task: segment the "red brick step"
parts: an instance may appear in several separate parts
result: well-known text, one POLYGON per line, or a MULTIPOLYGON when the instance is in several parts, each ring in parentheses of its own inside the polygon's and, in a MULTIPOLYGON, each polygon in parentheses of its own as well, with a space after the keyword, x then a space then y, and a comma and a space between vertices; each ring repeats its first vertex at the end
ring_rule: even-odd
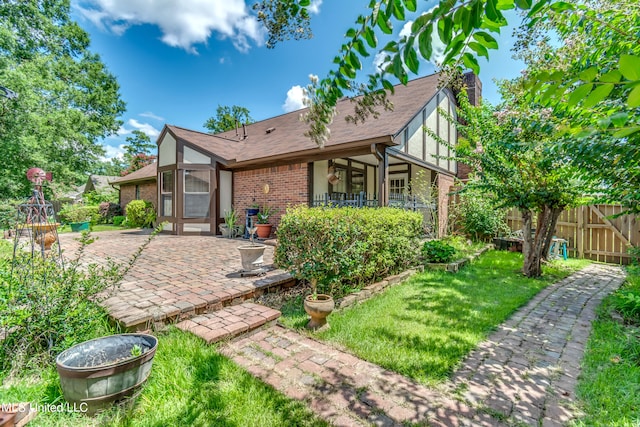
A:
POLYGON ((235 337, 258 328, 275 320, 280 317, 281 313, 277 310, 258 304, 250 302, 246 302, 238 305, 228 306, 211 313, 202 314, 187 320, 183 320, 175 325, 179 328, 192 333, 202 338, 208 343, 217 342, 226 339, 235 337))

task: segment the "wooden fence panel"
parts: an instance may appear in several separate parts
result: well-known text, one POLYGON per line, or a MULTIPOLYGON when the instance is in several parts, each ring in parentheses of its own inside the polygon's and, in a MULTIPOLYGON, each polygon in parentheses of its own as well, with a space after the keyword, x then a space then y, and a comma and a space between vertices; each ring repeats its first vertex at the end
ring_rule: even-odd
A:
MULTIPOLYGON (((613 218, 611 217, 622 212, 623 208, 619 205, 600 205, 582 206, 566 210, 561 215, 558 220, 555 235, 566 240, 569 256, 581 258, 586 258, 596 261, 619 264, 626 264, 631 260, 626 250, 631 246, 640 246, 640 221, 638 216, 628 215, 623 215, 613 218)), ((522 228, 522 219, 518 210, 514 209, 507 214, 507 223, 513 232, 522 228)))

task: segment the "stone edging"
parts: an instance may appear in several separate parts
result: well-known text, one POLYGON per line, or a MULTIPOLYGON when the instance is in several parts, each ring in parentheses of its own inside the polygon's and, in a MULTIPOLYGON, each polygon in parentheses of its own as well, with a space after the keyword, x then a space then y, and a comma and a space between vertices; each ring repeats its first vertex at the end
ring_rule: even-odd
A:
POLYGON ((426 265, 429 269, 446 271, 454 273, 458 272, 460 268, 472 261, 476 259, 482 254, 487 251, 495 248, 495 244, 488 244, 473 254, 461 259, 455 261, 450 263, 427 263, 426 265))

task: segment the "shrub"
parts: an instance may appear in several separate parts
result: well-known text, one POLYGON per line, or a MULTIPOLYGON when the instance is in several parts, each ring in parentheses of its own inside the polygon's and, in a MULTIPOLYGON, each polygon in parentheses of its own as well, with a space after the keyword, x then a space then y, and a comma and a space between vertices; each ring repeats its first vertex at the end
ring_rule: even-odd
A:
POLYGON ((116 226, 122 226, 126 219, 126 216, 121 215, 117 215, 113 217, 113 224, 116 226))
POLYGON ((627 267, 627 278, 625 283, 622 288, 615 292, 612 297, 612 302, 613 306, 628 323, 640 324, 640 270, 635 266, 631 265, 627 267))
POLYGON ((156 212, 151 202, 142 200, 133 200, 126 205, 126 216, 128 225, 132 227, 137 227, 150 228, 156 220, 156 212))
POLYGON ((0 200, 0 229, 9 230, 15 229, 17 214, 17 206, 20 202, 17 200, 0 200))
POLYGON ((289 208, 281 220, 277 234, 278 244, 275 254, 275 264, 291 272, 295 277, 317 283, 319 292, 332 294, 339 296, 385 275, 402 270, 415 263, 418 245, 418 240, 422 230, 422 217, 418 213, 389 208, 364 209, 346 208, 309 208, 305 206, 289 208))
POLYGON ((102 202, 99 206, 99 213, 101 218, 101 222, 106 223, 112 223, 115 216, 122 215, 122 210, 121 206, 117 203, 109 202, 102 202))
POLYGON ((101 217, 98 211, 100 207, 96 205, 88 206, 80 204, 68 204, 63 209, 58 212, 58 219, 65 223, 77 223, 86 221, 90 221, 93 225, 99 222, 101 217))
POLYGON ((495 204, 491 196, 481 193, 476 190, 469 190, 461 193, 456 203, 451 205, 449 219, 453 231, 458 231, 475 240, 486 240, 499 235, 508 234, 510 230, 506 222, 506 212, 502 209, 496 209, 495 204))
POLYGON ((456 249, 452 246, 439 240, 432 240, 424 243, 421 251, 425 262, 434 263, 446 263, 451 261, 456 253, 456 249))
MULTIPOLYGON (((109 296, 109 290, 113 289, 135 262, 144 249, 160 230, 156 230, 126 263, 119 265, 110 260, 106 266, 83 263, 81 257, 65 262, 64 266, 53 257, 33 256, 30 251, 21 251, 14 260, 0 260, 0 329, 4 334, 4 339, 0 341, 0 370, 5 373, 26 368, 40 368, 51 365, 58 354, 69 347, 83 341, 114 332, 110 326, 106 311, 97 304, 109 296)), ((86 245, 93 241, 87 233, 82 233, 80 255, 86 245)))
POLYGON ((91 191, 87 193, 83 194, 83 200, 86 204, 91 205, 98 205, 104 202, 113 203, 117 203, 119 196, 119 192, 113 188, 109 187, 98 191, 91 191))
POLYGON ((113 264, 106 267, 91 266, 84 272, 78 259, 67 264, 65 268, 53 258, 34 256, 29 253, 20 253, 15 259, 12 267, 10 261, 4 261, 0 274, 0 330, 7 332, 0 345, 0 367, 3 371, 13 368, 35 367, 52 362, 56 355, 73 344, 95 337, 96 332, 104 330, 107 323, 107 313, 97 305, 97 295, 114 286, 120 277, 119 269, 113 264))

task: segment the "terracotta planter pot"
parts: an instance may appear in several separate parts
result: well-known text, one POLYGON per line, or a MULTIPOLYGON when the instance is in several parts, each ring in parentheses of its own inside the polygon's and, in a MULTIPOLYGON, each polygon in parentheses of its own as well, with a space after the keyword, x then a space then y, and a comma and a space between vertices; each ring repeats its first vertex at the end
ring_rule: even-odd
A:
POLYGON ((272 225, 273 224, 254 224, 257 229, 256 233, 259 238, 266 239, 271 235, 272 225))
POLYGON ((306 326, 309 329, 315 330, 324 327, 328 327, 326 317, 332 312, 335 307, 335 303, 332 296, 324 294, 317 294, 315 300, 313 295, 308 295, 304 300, 304 308, 306 312, 311 318, 309 322, 306 326))
POLYGON ((87 341, 76 345, 62 352, 56 359, 57 370, 59 374, 64 397, 69 403, 74 404, 81 410, 91 414, 100 409, 111 406, 111 402, 133 394, 139 386, 143 384, 149 376, 157 346, 157 339, 153 336, 145 334, 118 334, 87 341), (137 345, 143 352, 139 355, 132 355, 132 349, 137 345))

